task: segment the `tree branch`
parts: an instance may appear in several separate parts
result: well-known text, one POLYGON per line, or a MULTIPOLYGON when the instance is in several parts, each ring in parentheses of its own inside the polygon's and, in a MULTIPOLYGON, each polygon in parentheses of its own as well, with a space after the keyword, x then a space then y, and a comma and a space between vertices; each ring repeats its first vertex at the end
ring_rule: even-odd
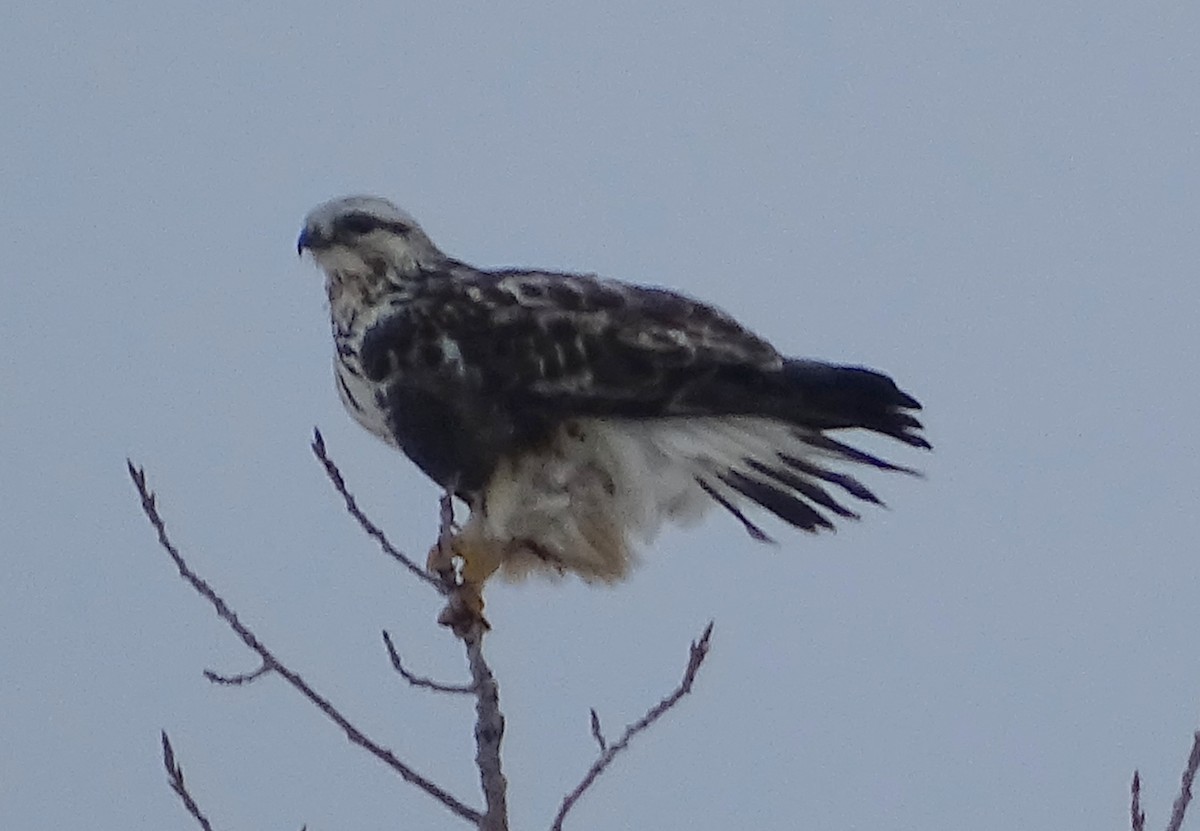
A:
POLYGON ((225 686, 239 686, 248 684, 269 673, 273 669, 264 662, 255 671, 227 676, 208 669, 203 671, 204 677, 212 683, 225 686))
POLYGON ((356 499, 348 492, 345 481, 335 463, 328 457, 323 437, 318 428, 314 428, 314 436, 311 446, 313 453, 320 462, 337 492, 342 496, 347 510, 369 536, 377 541, 384 553, 405 567, 409 572, 441 593, 446 594, 445 586, 410 558, 394 547, 380 529, 366 517, 358 506, 356 499))
POLYGON ((1145 831, 1145 812, 1141 809, 1140 800, 1141 785, 1139 772, 1135 770, 1131 786, 1131 805, 1130 810, 1132 831, 1145 831))
POLYGON ((200 809, 186 786, 181 765, 177 762, 167 733, 162 731, 161 736, 163 759, 171 788, 180 798, 189 814, 195 818, 197 822, 204 831, 213 831, 210 822, 200 809))
POLYGON ((1166 831, 1180 831, 1187 809, 1192 798, 1192 788, 1200 763, 1200 730, 1193 735, 1193 742, 1188 761, 1181 779, 1180 791, 1174 803, 1171 818, 1166 831))
MULTIPOLYGON (((478 614, 461 616, 455 604, 462 601, 453 571, 434 578, 395 549, 382 531, 361 512, 336 466, 328 457, 319 430, 314 430, 313 450, 350 512, 367 534, 376 539, 384 552, 399 560, 451 600, 447 610, 455 623, 449 627, 464 644, 473 682, 468 688, 476 697, 476 760, 485 801, 485 812, 477 816, 479 827, 485 831, 507 831, 507 781, 502 771, 501 750, 505 721, 499 706, 498 685, 483 653, 482 641, 488 625, 478 614)), ((455 532, 452 497, 447 491, 440 500, 439 546, 448 544, 455 532)), ((399 664, 399 659, 386 632, 384 636, 395 667, 409 680, 414 681, 399 664)), ((442 685, 447 692, 454 691, 447 685, 442 685)), ((432 687, 436 682, 419 685, 432 687)))
MULTIPOLYGON (((320 695, 300 676, 281 663, 250 629, 240 622, 236 614, 205 580, 192 571, 168 536, 164 522, 158 512, 155 495, 147 488, 145 472, 128 460, 128 471, 141 499, 143 511, 156 531, 160 545, 170 557, 183 579, 212 605, 218 616, 230 627, 246 646, 259 655, 266 667, 275 672, 313 704, 328 718, 340 727, 351 742, 362 747, 393 770, 404 780, 416 786, 439 801, 455 814, 476 825, 482 821, 482 815, 415 771, 392 752, 373 741, 354 725, 326 699, 320 695)), ((318 433, 313 447, 319 458, 323 456, 323 444, 318 433)), ((357 506, 350 511, 358 517, 357 506)), ((383 534, 375 529, 379 540, 383 534)), ((349 510, 352 501, 347 495, 349 510)), ((338 491, 346 494, 342 486, 338 491)))
MULTIPOLYGON (((709 622, 698 641, 691 643, 688 663, 681 683, 665 698, 652 708, 640 719, 627 727, 621 737, 613 744, 604 749, 577 786, 564 799, 551 827, 552 831, 562 831, 564 818, 583 795, 612 762, 614 758, 627 748, 633 738, 646 729, 677 705, 684 696, 690 693, 697 674, 709 651, 713 623, 709 622)), ((599 732, 599 720, 593 711, 593 735, 603 748, 603 739, 599 732)))
POLYGON ((410 672, 402 665, 401 660, 388 632, 384 630, 382 634, 393 668, 412 686, 425 688, 439 692, 457 694, 472 694, 476 692, 475 684, 457 685, 438 682, 426 677, 417 676, 410 672))
POLYGON ((480 620, 460 635, 465 647, 476 696, 476 760, 486 807, 480 827, 481 831, 508 831, 507 805, 507 781, 502 771, 501 748, 506 722, 499 706, 498 685, 483 655, 482 646, 485 624, 480 620))
POLYGON ((598 745, 600 753, 604 753, 607 749, 607 743, 603 735, 598 714, 593 707, 590 711, 590 723, 592 735, 598 745))

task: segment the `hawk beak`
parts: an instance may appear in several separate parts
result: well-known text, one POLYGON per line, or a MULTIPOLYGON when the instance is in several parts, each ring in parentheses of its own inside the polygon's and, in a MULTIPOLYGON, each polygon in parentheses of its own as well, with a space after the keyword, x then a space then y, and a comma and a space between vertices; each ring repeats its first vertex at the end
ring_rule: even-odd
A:
POLYGON ((302 256, 306 250, 310 252, 325 248, 329 245, 328 239, 317 229, 306 227, 302 231, 297 240, 297 252, 298 256, 302 256))

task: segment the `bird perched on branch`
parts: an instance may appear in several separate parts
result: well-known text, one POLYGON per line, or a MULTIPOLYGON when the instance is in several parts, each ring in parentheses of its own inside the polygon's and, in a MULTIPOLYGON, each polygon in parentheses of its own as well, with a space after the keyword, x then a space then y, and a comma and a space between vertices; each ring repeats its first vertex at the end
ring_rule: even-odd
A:
POLYGON ((321 204, 307 216, 297 245, 324 271, 334 339, 336 384, 346 409, 365 428, 404 453, 430 477, 469 505, 470 517, 452 541, 451 552, 435 546, 430 566, 447 568, 446 557, 461 557, 461 581, 474 613, 482 610, 481 586, 494 571, 574 573, 587 580, 616 581, 628 574, 639 542, 648 542, 665 522, 690 522, 714 505, 728 511, 756 540, 770 539, 746 510, 757 507, 806 532, 833 528, 833 517, 858 518, 846 501, 880 502, 873 492, 843 468, 847 465, 913 473, 833 436, 853 427, 882 434, 914 447, 929 448, 913 413, 920 404, 879 371, 786 357, 724 312, 671 291, 583 275, 524 269, 482 270, 443 254, 410 215, 381 197, 350 196, 321 204))

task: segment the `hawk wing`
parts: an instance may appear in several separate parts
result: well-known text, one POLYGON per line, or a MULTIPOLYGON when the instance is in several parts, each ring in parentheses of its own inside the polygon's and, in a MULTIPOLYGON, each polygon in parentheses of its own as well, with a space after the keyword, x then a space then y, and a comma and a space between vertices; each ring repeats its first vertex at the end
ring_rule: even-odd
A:
MULTIPOLYGON (((696 452, 694 483, 743 522, 754 536, 766 536, 737 509, 736 500, 745 496, 801 529, 832 526, 813 504, 843 516, 856 516, 824 491, 821 480, 866 501, 879 502, 867 488, 848 475, 828 469, 813 458, 849 460, 891 470, 906 470, 827 436, 823 430, 859 427, 889 435, 913 446, 928 447, 910 410, 920 407, 886 376, 870 370, 783 358, 771 345, 719 310, 676 293, 587 276, 524 271, 480 272, 466 268, 417 280, 364 335, 360 358, 365 376, 395 391, 398 408, 428 414, 398 430, 422 432, 420 442, 398 438, 401 445, 434 479, 483 485, 499 457, 538 443, 570 419, 634 420, 643 426, 695 418, 683 432, 705 436, 698 451, 668 451, 671 462, 696 452), (443 475, 431 454, 455 460, 444 465, 475 474, 443 475)), ((661 446, 683 434, 677 429, 672 436, 654 434, 644 441, 661 446)))
POLYGON ((772 346, 718 309, 667 290, 637 286, 591 276, 522 271, 488 273, 467 269, 424 279, 365 333, 360 355, 366 376, 377 383, 398 375, 442 389, 454 387, 492 405, 516 408, 531 417, 562 419, 581 416, 640 418, 697 415, 763 415, 815 430, 863 426, 915 446, 929 446, 916 432, 921 424, 906 411, 920 407, 885 375, 865 369, 783 358, 772 346))
POLYGON ((725 370, 769 371, 781 367, 782 359, 772 346, 719 310, 669 291, 629 285, 590 276, 521 271, 486 273, 466 270, 423 279, 411 296, 380 320, 363 338, 362 361, 367 376, 378 382, 395 373, 454 381, 486 398, 560 417, 584 415, 641 417, 701 412, 713 403, 690 401, 687 390, 725 370))

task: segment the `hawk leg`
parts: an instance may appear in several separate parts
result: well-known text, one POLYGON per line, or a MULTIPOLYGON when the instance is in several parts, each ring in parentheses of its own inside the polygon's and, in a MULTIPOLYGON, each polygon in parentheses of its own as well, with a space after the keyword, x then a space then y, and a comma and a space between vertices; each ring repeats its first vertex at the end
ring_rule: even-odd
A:
POLYGON ((483 614, 484 602, 482 595, 483 584, 501 565, 503 558, 501 547, 495 543, 465 534, 453 534, 445 525, 438 543, 430 550, 427 561, 427 569, 438 577, 449 590, 449 601, 438 617, 438 622, 452 629, 457 635, 461 636, 478 624, 485 630, 491 628, 483 614))

